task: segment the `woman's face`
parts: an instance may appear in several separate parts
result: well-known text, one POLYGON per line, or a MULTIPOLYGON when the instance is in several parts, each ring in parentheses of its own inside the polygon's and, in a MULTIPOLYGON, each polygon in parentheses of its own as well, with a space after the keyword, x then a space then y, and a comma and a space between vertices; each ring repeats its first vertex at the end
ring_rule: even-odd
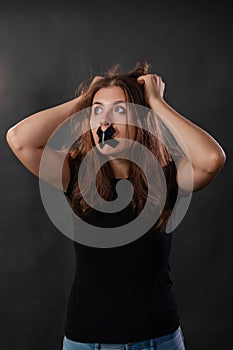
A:
POLYGON ((136 136, 136 130, 135 126, 127 123, 132 123, 132 119, 131 114, 127 112, 126 99, 125 94, 122 88, 118 86, 108 87, 99 89, 94 96, 93 101, 92 107, 92 111, 90 121, 91 130, 94 140, 96 146, 101 153, 107 156, 115 155, 117 154, 119 155, 129 147, 127 140, 121 140, 124 139, 129 139, 134 140, 136 136), (96 132, 100 126, 102 131, 108 131, 111 124, 114 129, 116 133, 112 134, 112 138, 118 141, 116 146, 112 143, 107 141, 103 143, 101 148, 99 143, 100 139, 96 132))

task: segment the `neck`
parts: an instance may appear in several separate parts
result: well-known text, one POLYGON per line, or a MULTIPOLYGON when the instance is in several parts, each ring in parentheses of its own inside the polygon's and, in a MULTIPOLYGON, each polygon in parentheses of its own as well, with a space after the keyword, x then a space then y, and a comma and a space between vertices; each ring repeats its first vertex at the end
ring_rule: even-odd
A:
POLYGON ((114 177, 117 178, 125 178, 129 177, 129 172, 130 164, 128 160, 120 158, 116 158, 118 159, 110 159, 109 162, 114 174, 114 177))

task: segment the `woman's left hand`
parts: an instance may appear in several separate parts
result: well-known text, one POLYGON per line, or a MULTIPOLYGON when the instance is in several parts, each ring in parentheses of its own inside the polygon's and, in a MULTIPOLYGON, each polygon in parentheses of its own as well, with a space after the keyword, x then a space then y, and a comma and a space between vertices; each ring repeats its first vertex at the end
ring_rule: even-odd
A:
POLYGON ((137 82, 140 84, 144 84, 144 87, 145 99, 148 105, 151 105, 151 102, 155 100, 163 100, 164 89, 165 87, 165 83, 163 82, 161 77, 155 74, 147 74, 141 76, 137 78, 137 82))

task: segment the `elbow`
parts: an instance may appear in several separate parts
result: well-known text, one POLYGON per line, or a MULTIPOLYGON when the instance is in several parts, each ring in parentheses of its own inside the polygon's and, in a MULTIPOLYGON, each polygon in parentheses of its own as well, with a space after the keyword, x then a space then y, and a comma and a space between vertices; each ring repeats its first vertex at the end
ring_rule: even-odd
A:
POLYGON ((221 149, 221 151, 217 154, 213 154, 210 158, 209 166, 208 167, 207 172, 212 174, 213 173, 217 173, 224 165, 226 161, 226 156, 225 152, 221 149))
POLYGON ((19 151, 22 149, 22 144, 20 142, 16 127, 14 126, 7 131, 6 136, 6 140, 11 149, 13 149, 19 151))

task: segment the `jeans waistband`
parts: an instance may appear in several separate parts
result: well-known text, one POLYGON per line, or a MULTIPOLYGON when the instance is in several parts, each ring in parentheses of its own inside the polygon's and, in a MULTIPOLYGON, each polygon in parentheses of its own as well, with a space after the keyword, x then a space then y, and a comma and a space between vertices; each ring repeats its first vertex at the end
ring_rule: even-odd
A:
POLYGON ((170 334, 163 336, 155 338, 153 338, 138 342, 133 342, 118 344, 95 343, 91 343, 93 350, 119 350, 119 349, 130 350, 138 349, 148 347, 152 347, 157 345, 160 339, 167 340, 168 340, 172 337, 174 337, 178 334, 180 330, 180 325, 177 330, 170 334))

